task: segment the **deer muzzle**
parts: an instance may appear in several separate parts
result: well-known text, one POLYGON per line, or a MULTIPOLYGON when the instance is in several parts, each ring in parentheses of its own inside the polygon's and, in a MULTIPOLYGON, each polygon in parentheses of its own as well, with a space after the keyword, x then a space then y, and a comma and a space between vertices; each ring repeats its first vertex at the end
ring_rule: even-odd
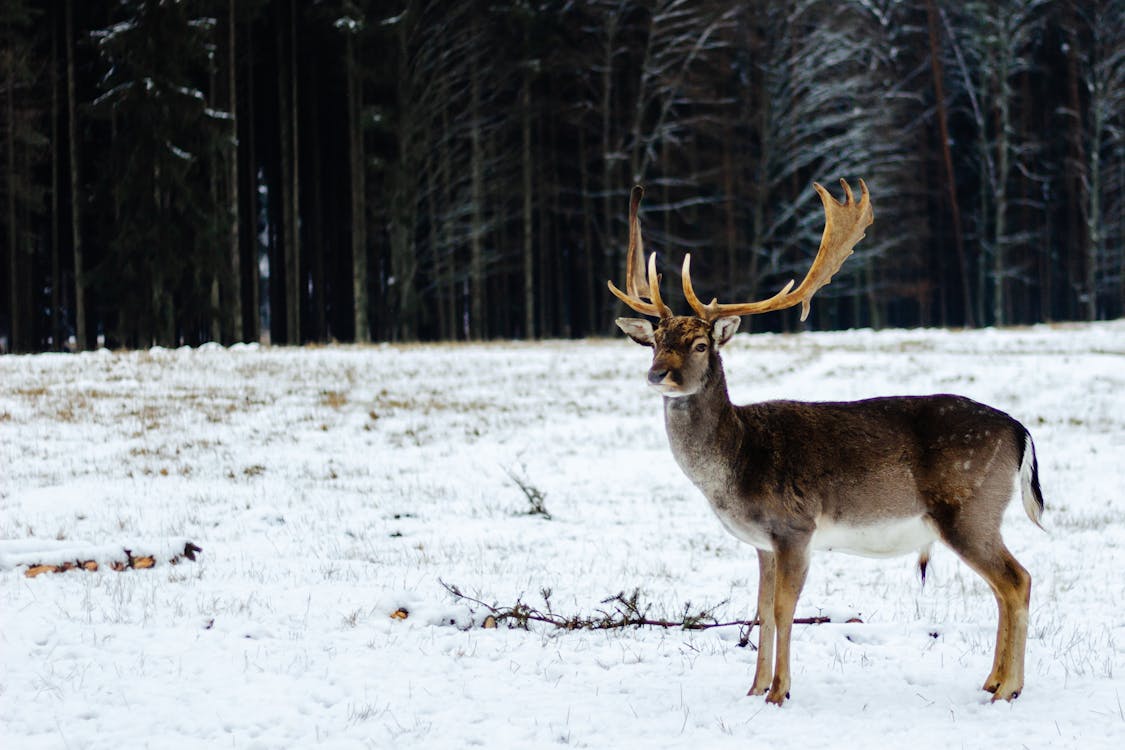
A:
POLYGON ((658 355, 654 360, 648 372, 647 379, 649 385, 662 393, 670 395, 678 391, 683 385, 683 378, 681 370, 683 363, 676 356, 658 355))

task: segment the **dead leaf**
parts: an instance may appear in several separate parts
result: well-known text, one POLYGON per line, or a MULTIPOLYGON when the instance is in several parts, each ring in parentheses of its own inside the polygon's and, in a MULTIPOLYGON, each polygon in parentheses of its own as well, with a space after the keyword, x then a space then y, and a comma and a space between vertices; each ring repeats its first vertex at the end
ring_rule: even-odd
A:
POLYGON ((25 577, 36 577, 43 573, 56 571, 56 567, 49 565, 37 565, 28 568, 25 572, 25 577))
POLYGON ((156 562, 152 556, 146 556, 144 557, 138 557, 131 560, 133 568, 140 569, 152 568, 156 562))
POLYGON ((482 624, 482 628, 487 629, 493 629, 497 628, 497 621, 495 617, 490 614, 484 620, 482 624))
POLYGON ((408 610, 404 608, 399 608, 389 616, 393 619, 400 620, 404 620, 408 618, 409 614, 408 610))

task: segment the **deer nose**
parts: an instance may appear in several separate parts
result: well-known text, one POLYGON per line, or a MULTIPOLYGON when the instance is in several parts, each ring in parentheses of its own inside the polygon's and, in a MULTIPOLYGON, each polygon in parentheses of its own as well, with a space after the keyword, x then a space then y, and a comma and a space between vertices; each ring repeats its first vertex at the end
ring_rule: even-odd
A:
POLYGON ((655 385, 661 383, 669 373, 669 368, 664 368, 652 367, 648 373, 648 383, 655 385))

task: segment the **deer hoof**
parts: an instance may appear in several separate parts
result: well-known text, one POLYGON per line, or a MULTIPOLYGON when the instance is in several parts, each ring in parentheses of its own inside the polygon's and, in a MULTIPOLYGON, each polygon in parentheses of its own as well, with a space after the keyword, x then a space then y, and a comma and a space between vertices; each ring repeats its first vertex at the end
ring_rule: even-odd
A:
POLYGON ((779 694, 781 693, 775 693, 771 691, 766 697, 766 702, 774 705, 781 706, 784 704, 785 700, 789 698, 789 693, 779 694))
POLYGON ((999 700, 1002 700, 1010 702, 1018 698, 1022 690, 1022 686, 1013 686, 1007 687, 1000 685, 995 691, 991 702, 995 703, 999 700))
POLYGON ((782 688, 775 678, 773 685, 766 696, 766 702, 774 705, 781 706, 790 695, 788 690, 782 688))

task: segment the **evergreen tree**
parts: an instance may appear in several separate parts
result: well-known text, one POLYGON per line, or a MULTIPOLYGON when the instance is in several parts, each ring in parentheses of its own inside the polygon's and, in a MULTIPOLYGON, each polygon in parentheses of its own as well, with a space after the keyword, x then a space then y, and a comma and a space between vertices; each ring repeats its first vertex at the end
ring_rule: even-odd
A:
POLYGON ((190 3, 131 0, 120 5, 116 23, 93 34, 105 71, 93 109, 109 120, 112 137, 100 167, 101 188, 111 195, 113 227, 105 260, 91 273, 103 295, 116 301, 117 318, 106 323, 125 341, 138 345, 195 342, 208 337, 214 309, 210 290, 214 277, 224 266, 222 243, 232 217, 218 206, 211 188, 211 172, 219 162, 214 156, 222 147, 227 113, 210 107, 202 89, 209 76, 214 19, 193 16, 190 3))
POLYGON ((33 31, 39 16, 32 3, 22 0, 7 0, 0 5, 0 163, 0 199, 4 208, 0 220, 6 252, 0 254, 0 273, 7 279, 0 294, 8 302, 0 310, 0 338, 5 337, 4 317, 11 351, 30 351, 37 348, 38 331, 43 328, 38 311, 45 307, 40 297, 42 287, 34 283, 36 265, 41 260, 34 228, 43 210, 45 189, 36 178, 35 171, 46 151, 47 142, 43 133, 44 117, 41 103, 36 101, 34 89, 38 82, 33 31))

